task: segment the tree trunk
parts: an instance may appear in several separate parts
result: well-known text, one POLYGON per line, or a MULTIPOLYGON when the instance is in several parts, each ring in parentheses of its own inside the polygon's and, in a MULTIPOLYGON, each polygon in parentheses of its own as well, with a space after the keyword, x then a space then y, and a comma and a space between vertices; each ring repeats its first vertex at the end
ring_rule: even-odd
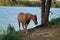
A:
POLYGON ((42 6, 41 13, 41 23, 42 25, 46 25, 47 24, 49 20, 48 21, 49 17, 50 8, 52 0, 47 0, 47 4, 45 6, 45 0, 41 0, 41 8, 42 6), (45 7, 46 7, 46 8, 45 9, 45 7))
POLYGON ((45 13, 45 18, 47 24, 49 21, 49 15, 51 4, 52 0, 47 0, 46 8, 45 13))
POLYGON ((45 11, 45 0, 41 0, 41 24, 45 24, 45 17, 44 19, 45 11))

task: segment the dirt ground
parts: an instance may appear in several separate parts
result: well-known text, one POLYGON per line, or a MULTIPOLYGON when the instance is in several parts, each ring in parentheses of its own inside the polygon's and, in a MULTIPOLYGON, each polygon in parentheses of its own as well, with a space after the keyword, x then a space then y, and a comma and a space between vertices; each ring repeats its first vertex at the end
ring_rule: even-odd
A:
POLYGON ((29 33, 28 34, 23 36, 22 39, 23 40, 60 40, 60 24, 55 24, 57 25, 52 25, 42 28, 37 27, 39 28, 33 28, 28 30, 29 33))

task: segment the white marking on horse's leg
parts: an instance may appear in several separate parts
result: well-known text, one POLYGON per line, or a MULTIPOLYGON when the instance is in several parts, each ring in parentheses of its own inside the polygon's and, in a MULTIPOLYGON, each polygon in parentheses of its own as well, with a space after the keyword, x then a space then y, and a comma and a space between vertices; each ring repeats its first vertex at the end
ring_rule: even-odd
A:
POLYGON ((24 33, 26 33, 26 28, 25 30, 26 26, 24 24, 24 33))
POLYGON ((25 34, 25 25, 23 25, 23 31, 25 34))
POLYGON ((24 24, 24 28, 25 30, 25 26, 24 24))

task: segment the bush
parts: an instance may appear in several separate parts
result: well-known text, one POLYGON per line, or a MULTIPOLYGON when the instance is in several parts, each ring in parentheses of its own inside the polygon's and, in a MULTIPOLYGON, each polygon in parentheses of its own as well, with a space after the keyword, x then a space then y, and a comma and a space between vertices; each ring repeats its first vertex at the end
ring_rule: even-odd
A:
POLYGON ((60 24, 60 16, 59 18, 55 18, 51 19, 50 24, 60 24))
POLYGON ((20 33, 16 32, 14 28, 11 24, 9 24, 7 30, 7 34, 5 34, 5 36, 1 39, 4 40, 21 40, 21 38, 19 37, 21 37, 20 33))

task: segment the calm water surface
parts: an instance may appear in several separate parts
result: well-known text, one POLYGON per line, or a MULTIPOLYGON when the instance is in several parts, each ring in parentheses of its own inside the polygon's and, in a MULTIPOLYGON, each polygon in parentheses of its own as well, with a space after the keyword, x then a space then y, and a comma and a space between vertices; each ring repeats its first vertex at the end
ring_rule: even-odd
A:
MULTIPOLYGON (((25 13, 29 13, 35 15, 37 15, 38 21, 38 25, 41 24, 41 7, 12 7, 4 6, 0 6, 0 28, 2 29, 6 29, 8 25, 8 24, 12 24, 15 28, 17 31, 18 29, 18 23, 17 18, 18 14, 22 12, 25 13)), ((49 20, 51 20, 53 18, 60 17, 60 8, 51 8, 50 11, 51 11, 49 16, 49 20)), ((30 28, 32 28, 36 26, 32 20, 31 21, 28 26, 28 30, 30 28)), ((22 25, 21 25, 20 29, 22 29, 22 25)))

